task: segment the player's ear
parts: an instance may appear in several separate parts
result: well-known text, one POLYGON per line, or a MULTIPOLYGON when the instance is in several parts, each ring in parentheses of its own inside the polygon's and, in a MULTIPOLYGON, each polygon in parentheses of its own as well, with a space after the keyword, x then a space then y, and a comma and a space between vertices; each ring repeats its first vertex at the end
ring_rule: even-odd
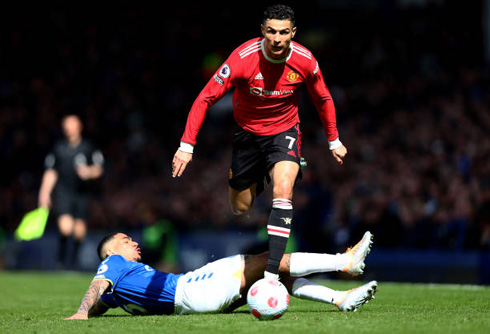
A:
POLYGON ((293 39, 295 35, 297 30, 297 27, 296 26, 292 28, 292 37, 293 39))
POLYGON ((263 24, 261 24, 261 32, 264 37, 265 37, 265 28, 263 24))

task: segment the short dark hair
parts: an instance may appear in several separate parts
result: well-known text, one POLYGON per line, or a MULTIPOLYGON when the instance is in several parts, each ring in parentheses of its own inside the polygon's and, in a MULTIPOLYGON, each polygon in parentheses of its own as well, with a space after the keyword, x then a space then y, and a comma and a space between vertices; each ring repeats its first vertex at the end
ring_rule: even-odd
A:
POLYGON ((293 28, 295 25, 295 17, 294 12, 291 7, 285 5, 277 4, 267 8, 264 12, 263 17, 263 21, 264 25, 265 23, 268 19, 287 20, 290 20, 293 28))
POLYGON ((97 253, 101 261, 105 259, 107 256, 103 251, 104 246, 116 236, 119 232, 114 232, 116 233, 112 233, 104 237, 99 243, 97 249, 97 253))
POLYGON ((68 118, 71 117, 75 117, 79 119, 81 122, 82 116, 81 118, 80 114, 72 112, 67 112, 69 113, 64 113, 61 117, 62 122, 68 118))

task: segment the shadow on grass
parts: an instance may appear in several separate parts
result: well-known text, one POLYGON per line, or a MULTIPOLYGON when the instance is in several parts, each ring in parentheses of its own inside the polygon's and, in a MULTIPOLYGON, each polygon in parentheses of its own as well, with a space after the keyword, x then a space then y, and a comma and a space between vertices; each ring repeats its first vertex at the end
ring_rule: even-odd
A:
POLYGON ((128 314, 110 314, 106 315, 101 315, 95 318, 124 318, 135 317, 134 315, 128 314))
MULTIPOLYGON (((116 318, 127 318, 134 317, 138 318, 143 317, 150 317, 154 316, 161 317, 167 317, 164 315, 137 315, 137 316, 129 314, 108 314, 102 315, 93 319, 116 318)), ((288 313, 303 314, 308 314, 319 313, 323 314, 338 313, 338 310, 315 310, 300 310, 288 311, 288 313)), ((228 313, 217 313, 222 315, 237 314, 250 314, 249 310, 239 310, 228 313)), ((188 314, 187 316, 192 316, 192 314, 188 314)), ((177 315, 169 315, 172 316, 179 316, 177 315)), ((198 315, 200 314, 195 314, 198 315)))
MULTIPOLYGON (((300 314, 305 313, 320 313, 324 314, 337 313, 340 311, 336 310, 315 310, 311 309, 313 310, 296 310, 286 311, 289 313, 296 313, 300 314)), ((241 310, 237 311, 234 311, 230 313, 222 313, 225 314, 250 314, 250 312, 246 310, 241 310)))

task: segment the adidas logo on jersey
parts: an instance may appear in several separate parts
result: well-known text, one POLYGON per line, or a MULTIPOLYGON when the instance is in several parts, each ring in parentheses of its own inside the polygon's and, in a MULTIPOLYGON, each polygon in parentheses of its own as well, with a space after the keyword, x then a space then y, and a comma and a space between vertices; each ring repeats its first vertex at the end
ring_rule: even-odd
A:
POLYGON ((255 77, 254 79, 257 80, 264 80, 264 79, 263 75, 259 72, 255 77))

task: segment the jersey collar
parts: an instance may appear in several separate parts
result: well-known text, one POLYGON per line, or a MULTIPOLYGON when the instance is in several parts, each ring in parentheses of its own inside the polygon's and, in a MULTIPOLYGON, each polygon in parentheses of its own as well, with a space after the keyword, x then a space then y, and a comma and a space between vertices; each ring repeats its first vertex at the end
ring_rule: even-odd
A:
POLYGON ((294 45, 292 41, 290 44, 289 52, 287 56, 287 57, 280 59, 275 59, 268 56, 265 50, 264 44, 265 42, 265 37, 261 42, 261 49, 264 56, 267 60, 273 63, 281 63, 285 62, 289 60, 292 54, 294 45))

